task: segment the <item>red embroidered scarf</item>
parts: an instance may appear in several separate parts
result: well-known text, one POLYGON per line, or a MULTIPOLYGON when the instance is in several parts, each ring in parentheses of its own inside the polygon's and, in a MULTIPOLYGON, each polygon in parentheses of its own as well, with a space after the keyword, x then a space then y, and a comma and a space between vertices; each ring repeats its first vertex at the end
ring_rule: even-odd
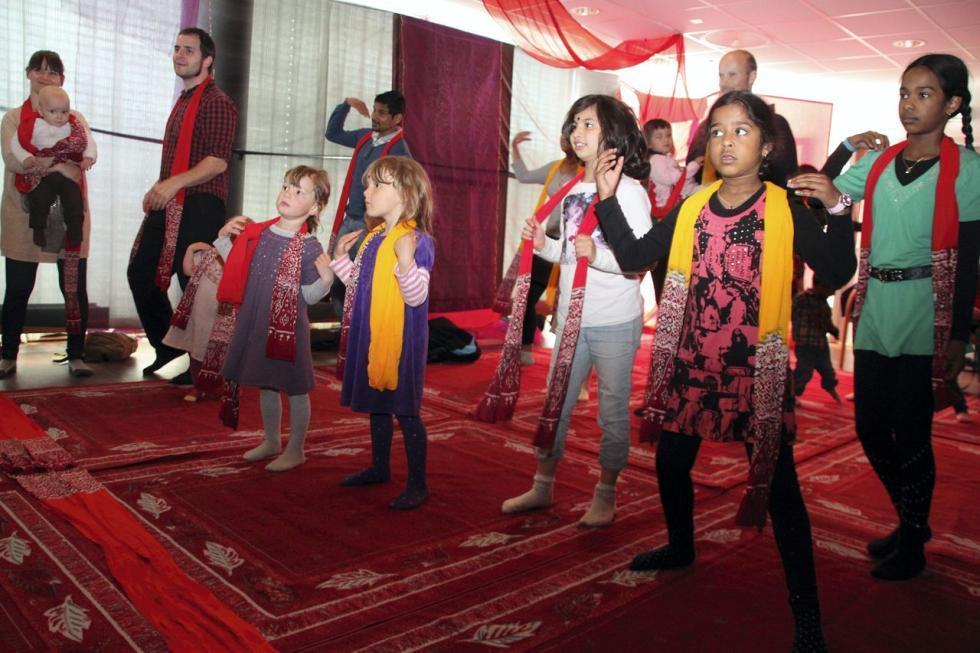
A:
MULTIPOLYGON (((166 292, 169 287, 172 274, 178 236, 186 190, 181 188, 173 199, 168 202, 165 208, 165 227, 164 242, 158 262, 156 281, 157 287, 166 292)), ((206 89, 213 81, 209 75, 195 89, 188 103, 181 122, 174 158, 169 175, 171 177, 187 171, 190 167, 190 157, 194 128, 202 97, 206 89)), ((131 262, 139 246, 146 221, 149 216, 146 216, 135 240, 130 257, 131 262)), ((180 104, 179 100, 173 107, 168 125, 180 104)))
MULTIPOLYGON (((952 306, 957 262, 959 218, 955 186, 959 170, 960 157, 958 148, 952 139, 944 136, 940 145, 939 173, 936 188, 932 233, 932 275, 934 306, 934 348, 932 382, 937 397, 943 397, 945 357, 952 325, 952 306)), ((865 187, 858 279, 853 315, 855 326, 858 322, 868 286, 873 225, 873 198, 876 185, 882 173, 907 146, 907 140, 886 149, 872 165, 865 187)), ((945 407, 937 403, 936 410, 945 407)))
MULTIPOLYGON (((333 252, 335 242, 344 218, 360 150, 372 137, 372 132, 368 132, 360 138, 355 147, 350 160, 344 184, 339 200, 330 238, 328 252, 333 252)), ((387 156, 393 146, 404 138, 404 131, 400 130, 391 140, 387 142, 382 150, 381 157, 387 156)))
MULTIPOLYGON (((519 360, 523 319, 526 311, 534 245, 528 240, 522 242, 520 266, 516 281, 513 305, 503 350, 493 379, 475 412, 476 419, 488 422, 511 419, 520 390, 520 367, 519 360)), ((535 445, 549 450, 553 445, 558 419, 566 396, 571 365, 579 334, 588 265, 587 259, 579 258, 575 272, 568 313, 559 345, 559 351, 546 398, 545 405, 534 439, 535 445)), ((557 205, 585 175, 581 171, 567 183, 536 211, 534 217, 539 223, 543 222, 557 205)), ((599 198, 595 195, 578 233, 584 235, 590 235, 597 225, 594 208, 599 198)))

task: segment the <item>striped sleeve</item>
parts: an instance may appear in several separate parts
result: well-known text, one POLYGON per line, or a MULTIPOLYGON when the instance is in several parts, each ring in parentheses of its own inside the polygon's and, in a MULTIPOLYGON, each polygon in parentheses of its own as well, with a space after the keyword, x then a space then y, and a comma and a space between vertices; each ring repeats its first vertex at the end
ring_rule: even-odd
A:
POLYGON ((412 266, 408 271, 402 274, 399 271, 397 263, 394 272, 399 284, 400 288, 405 304, 413 307, 421 305, 427 299, 429 286, 430 276, 429 270, 419 267, 413 262, 412 266))
POLYGON ((338 278, 345 286, 349 285, 350 279, 353 269, 353 263, 347 255, 342 255, 334 259, 330 262, 330 266, 338 278))

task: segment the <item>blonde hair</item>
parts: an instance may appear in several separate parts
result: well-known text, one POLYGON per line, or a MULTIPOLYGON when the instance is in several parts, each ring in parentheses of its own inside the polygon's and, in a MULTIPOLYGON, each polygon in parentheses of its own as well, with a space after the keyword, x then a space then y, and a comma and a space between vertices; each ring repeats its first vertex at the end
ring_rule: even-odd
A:
POLYGON ((433 210, 432 186, 427 174, 421 165, 413 159, 399 156, 388 156, 379 159, 370 164, 361 180, 366 185, 369 180, 391 183, 400 194, 405 206, 405 213, 398 222, 411 219, 416 220, 418 230, 432 236, 433 210))
POLYGON ((51 102, 58 100, 63 100, 70 105, 70 99, 68 94, 61 87, 55 86, 46 86, 41 88, 38 94, 38 100, 40 105, 45 108, 51 108, 51 102))
POLYGON ((319 227, 319 215, 325 207, 330 197, 331 189, 329 178, 327 172, 321 169, 304 165, 300 165, 287 170, 284 176, 284 183, 291 185, 299 186, 302 179, 309 178, 314 190, 314 199, 318 207, 317 214, 308 218, 306 222, 307 228, 311 233, 319 227))

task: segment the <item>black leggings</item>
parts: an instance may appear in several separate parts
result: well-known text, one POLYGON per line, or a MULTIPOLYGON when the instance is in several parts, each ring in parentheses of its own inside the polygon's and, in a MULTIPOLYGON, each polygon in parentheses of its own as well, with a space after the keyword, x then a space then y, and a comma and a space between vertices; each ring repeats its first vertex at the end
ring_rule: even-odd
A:
POLYGON ((43 177, 34 190, 27 194, 27 202, 29 210, 29 226, 34 230, 44 231, 48 223, 48 217, 52 206, 57 198, 61 198, 63 217, 66 228, 66 244, 80 245, 82 241, 84 214, 84 205, 80 185, 59 173, 52 173, 43 177))
POLYGON ((535 255, 532 259, 532 270, 526 310, 522 327, 522 345, 528 345, 533 344, 535 331, 538 327, 538 318, 535 308, 538 301, 547 288, 553 266, 553 264, 535 255))
MULTIPOLYGON (((7 257, 5 261, 6 287, 3 304, 2 319, 2 358, 15 361, 18 354, 26 316, 28 301, 35 285, 38 266, 37 262, 18 261, 7 257)), ((87 258, 79 259, 77 298, 79 305, 81 321, 80 333, 67 335, 67 355, 70 360, 83 359, 85 336, 89 307, 87 293, 87 258)), ((60 258, 57 262, 59 284, 63 297, 65 292, 64 281, 64 261, 60 258)))
MULTIPOLYGON (((816 599, 817 592, 810 522, 802 497, 790 445, 781 445, 771 487, 769 513, 772 519, 773 531, 784 569, 787 587, 791 595, 816 599)), ((656 458, 657 477, 671 545, 681 547, 693 547, 694 533, 693 509, 694 495, 691 473, 701 442, 700 438, 663 431, 658 442, 656 458)), ((747 454, 751 452, 751 447, 746 445, 747 454)))
POLYGON ((933 393, 931 385, 932 357, 923 355, 884 356, 868 350, 856 350, 854 354, 855 413, 857 434, 869 461, 885 487, 903 525, 915 529, 927 529, 935 478, 935 464, 931 440, 933 409, 933 393))

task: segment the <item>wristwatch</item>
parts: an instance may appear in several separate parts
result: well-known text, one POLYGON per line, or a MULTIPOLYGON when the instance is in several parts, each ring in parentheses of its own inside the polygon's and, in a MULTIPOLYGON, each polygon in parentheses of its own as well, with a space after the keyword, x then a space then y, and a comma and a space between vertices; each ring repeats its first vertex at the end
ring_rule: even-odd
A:
POLYGON ((838 200, 837 204, 826 209, 831 215, 838 215, 843 213, 852 206, 852 199, 850 195, 846 193, 841 193, 838 200))

